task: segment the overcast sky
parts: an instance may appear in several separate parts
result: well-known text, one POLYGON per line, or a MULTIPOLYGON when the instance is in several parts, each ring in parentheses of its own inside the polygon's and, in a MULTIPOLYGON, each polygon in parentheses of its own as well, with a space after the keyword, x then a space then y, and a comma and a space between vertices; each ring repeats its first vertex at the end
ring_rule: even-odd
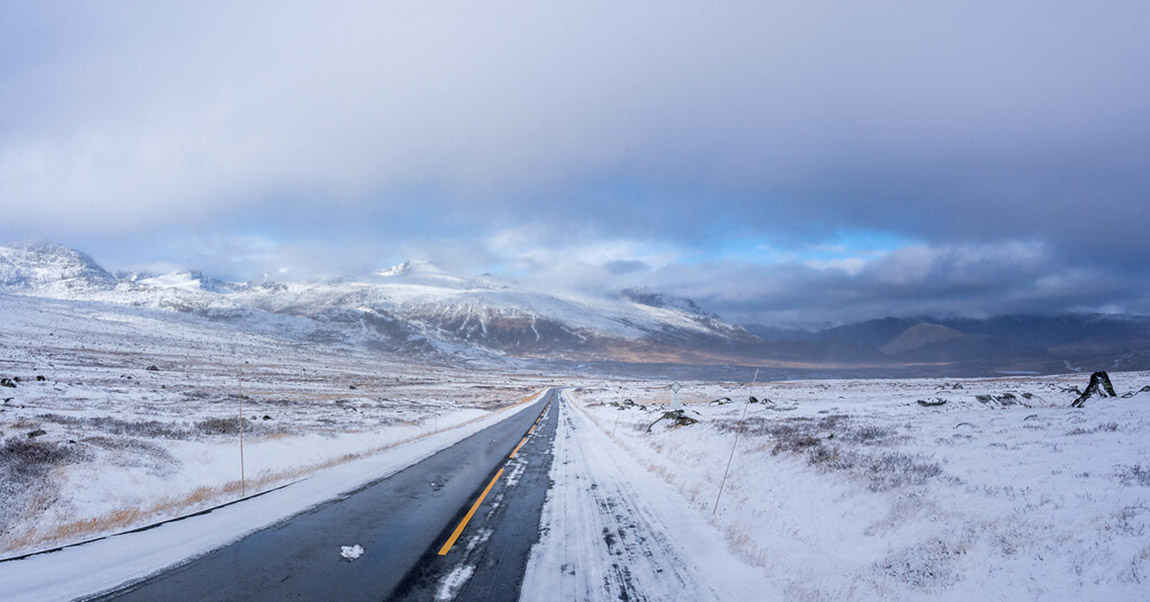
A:
POLYGON ((496 272, 534 287, 599 293, 639 284, 690 296, 734 321, 776 323, 933 314, 981 315, 1070 311, 1150 313, 1150 2, 1140 1, 782 2, 258 2, 125 2, 7 2, 0 6, 0 240, 49 239, 84 250, 111 269, 189 267, 240 280, 274 273, 286 278, 365 273, 409 258, 428 259, 458 272, 496 272))

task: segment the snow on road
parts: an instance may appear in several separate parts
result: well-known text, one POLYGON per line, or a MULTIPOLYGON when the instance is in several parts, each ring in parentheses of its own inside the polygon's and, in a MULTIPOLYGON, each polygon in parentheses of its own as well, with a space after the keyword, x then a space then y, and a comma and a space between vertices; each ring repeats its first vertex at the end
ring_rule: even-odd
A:
POLYGON ((377 479, 396 473, 485 428, 531 407, 529 401, 469 423, 357 460, 330 469, 281 489, 200 515, 168 523, 136 533, 129 533, 22 559, 0 562, 0 600, 7 602, 39 602, 47 600, 68 600, 107 591, 142 578, 225 545, 261 528, 273 524, 377 479))
MULTIPOLYGON (((671 395, 664 384, 611 382, 567 393, 585 414, 599 449, 586 452, 623 465, 639 465, 674 492, 686 515, 702 517, 742 560, 755 566, 783 595, 729 596, 725 599, 954 601, 977 600, 1150 600, 1150 373, 1112 373, 1119 398, 1091 398, 1083 409, 1069 407, 1089 375, 945 380, 941 379, 805 381, 759 384, 753 391, 747 383, 684 383, 688 413, 700 422, 680 428, 648 427, 665 409, 671 395), (719 507, 713 508, 747 395, 770 399, 750 406, 719 507)), ((720 565, 720 580, 740 579, 720 565)), ((677 516, 672 531, 688 521, 677 516)))
POLYGON ((775 599, 779 597, 756 568, 749 567, 731 553, 721 534, 711 527, 668 486, 630 458, 590 422, 582 411, 565 402, 559 405, 559 430, 556 437, 551 477, 554 483, 543 508, 541 540, 532 550, 522 590, 521 600, 570 600, 693 601, 775 599))

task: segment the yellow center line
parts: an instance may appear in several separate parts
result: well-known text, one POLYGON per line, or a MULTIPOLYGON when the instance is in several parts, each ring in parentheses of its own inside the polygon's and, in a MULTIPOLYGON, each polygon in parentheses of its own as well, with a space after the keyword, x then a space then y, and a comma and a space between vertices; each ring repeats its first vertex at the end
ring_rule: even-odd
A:
MULTIPOLYGON (((445 543, 438 552, 439 556, 446 555, 454 545, 473 516, 498 479, 503 474, 504 470, 502 467, 491 480, 445 543)), ((526 442, 528 438, 545 415, 551 404, 548 404, 538 418, 535 423, 510 455, 509 458, 514 458, 518 451, 526 442)))
POLYGON ((453 546, 480 505, 492 488, 495 483, 502 474, 504 470, 501 468, 492 479, 454 531, 439 551, 438 555, 442 556, 447 554, 453 546))
POLYGON ((525 436, 515 449, 513 451, 510 455, 509 458, 514 458, 519 450, 525 443, 527 441, 528 437, 525 436))

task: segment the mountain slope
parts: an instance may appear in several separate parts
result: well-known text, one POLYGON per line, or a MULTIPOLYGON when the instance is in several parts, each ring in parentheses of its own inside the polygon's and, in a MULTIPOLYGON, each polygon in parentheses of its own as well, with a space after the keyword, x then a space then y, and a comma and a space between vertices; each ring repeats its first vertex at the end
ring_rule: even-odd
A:
POLYGON ((0 247, 0 288, 12 291, 33 291, 41 293, 62 294, 92 290, 106 290, 115 286, 118 280, 84 253, 51 242, 26 242, 0 247))
POLYGON ((305 282, 226 283, 192 270, 156 276, 134 275, 113 276, 84 254, 48 242, 29 246, 0 247, 0 258, 4 258, 0 290, 18 294, 118 304, 197 314, 213 319, 270 328, 285 316, 305 319, 294 322, 289 335, 303 341, 364 344, 400 352, 460 356, 548 357, 581 360, 642 360, 645 353, 663 360, 704 352, 735 357, 763 341, 697 306, 693 301, 648 291, 601 298, 520 290, 493 280, 454 275, 426 262, 406 262, 362 280, 339 279, 305 282))

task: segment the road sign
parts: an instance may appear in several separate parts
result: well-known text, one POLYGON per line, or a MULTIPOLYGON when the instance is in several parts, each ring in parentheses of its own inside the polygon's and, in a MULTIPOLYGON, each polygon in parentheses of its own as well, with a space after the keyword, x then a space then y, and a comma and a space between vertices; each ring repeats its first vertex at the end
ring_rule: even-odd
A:
POLYGON ((682 404, 681 399, 679 393, 683 386, 676 382, 671 385, 672 397, 672 401, 671 410, 674 411, 678 410, 682 408, 682 404))

